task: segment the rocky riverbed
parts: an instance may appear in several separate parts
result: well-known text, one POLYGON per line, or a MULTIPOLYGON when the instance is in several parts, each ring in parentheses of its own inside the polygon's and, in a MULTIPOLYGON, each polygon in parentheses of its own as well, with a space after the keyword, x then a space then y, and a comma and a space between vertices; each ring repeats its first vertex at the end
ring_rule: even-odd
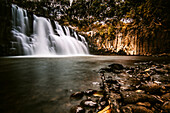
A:
POLYGON ((101 78, 101 83, 96 83, 100 89, 99 91, 91 89, 84 91, 76 92, 71 95, 70 98, 71 101, 77 101, 77 106, 73 106, 70 110, 71 113, 97 113, 95 112, 102 113, 169 113, 170 111, 170 75, 169 77, 170 69, 170 64, 162 63, 162 64, 150 61, 151 62, 143 62, 135 63, 134 66, 127 66, 120 64, 115 63, 108 65, 108 67, 101 68, 98 72, 98 73, 101 78))

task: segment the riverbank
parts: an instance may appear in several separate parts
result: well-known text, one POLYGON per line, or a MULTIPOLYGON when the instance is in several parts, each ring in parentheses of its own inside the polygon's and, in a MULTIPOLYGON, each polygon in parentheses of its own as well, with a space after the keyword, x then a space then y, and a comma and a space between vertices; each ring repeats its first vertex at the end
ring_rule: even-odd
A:
POLYGON ((102 68, 98 71, 98 73, 101 79, 101 83, 96 83, 100 89, 101 90, 95 90, 91 89, 84 91, 74 93, 70 96, 71 100, 81 100, 78 106, 73 106, 70 111, 72 113, 84 113, 86 112, 91 113, 95 112, 104 113, 154 113, 160 113, 161 112, 166 113, 170 112, 170 76, 169 77, 170 69, 170 64, 166 63, 167 62, 158 63, 150 61, 151 62, 142 62, 134 63, 134 66, 126 66, 119 63, 120 64, 116 63, 111 64, 106 67, 102 68))

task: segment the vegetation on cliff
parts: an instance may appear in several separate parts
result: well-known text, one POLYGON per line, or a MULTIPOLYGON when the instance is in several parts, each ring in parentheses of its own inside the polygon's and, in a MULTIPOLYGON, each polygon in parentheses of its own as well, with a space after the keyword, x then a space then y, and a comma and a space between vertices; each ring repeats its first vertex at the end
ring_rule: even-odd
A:
MULTIPOLYGON (((28 0, 14 0, 10 1, 26 9, 30 12, 32 12, 37 15, 42 16, 56 20, 61 24, 69 26, 87 36, 91 46, 96 46, 98 42, 98 49, 104 48, 105 50, 107 45, 106 46, 107 41, 119 40, 115 38, 121 33, 121 36, 126 37, 126 36, 131 37, 136 36, 138 40, 146 40, 150 39, 154 40, 160 37, 158 33, 169 34, 170 13, 169 12, 170 9, 168 5, 170 1, 166 0, 74 0, 71 4, 69 0, 41 0, 38 3, 37 0, 32 1, 28 0)), ((167 45, 166 51, 162 50, 161 52, 168 52, 169 50, 167 45)), ((123 49, 130 44, 123 44, 123 49)), ((137 51, 134 48, 133 51, 137 51)), ((168 37, 167 35, 163 37, 168 37)), ((129 39, 125 39, 126 41, 129 39)), ((169 40, 166 41, 169 42, 169 40)), ((116 49, 118 48, 113 48, 116 49)))

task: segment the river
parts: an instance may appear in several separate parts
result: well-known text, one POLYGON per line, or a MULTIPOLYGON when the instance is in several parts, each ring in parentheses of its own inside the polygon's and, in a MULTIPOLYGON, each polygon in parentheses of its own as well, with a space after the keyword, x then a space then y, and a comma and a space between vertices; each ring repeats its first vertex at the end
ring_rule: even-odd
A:
POLYGON ((0 113, 69 113, 70 108, 78 103, 77 101, 71 101, 69 96, 73 93, 77 91, 83 91, 89 89, 99 89, 98 84, 95 83, 101 81, 97 73, 99 69, 108 65, 112 63, 121 63, 124 65, 134 65, 134 62, 147 61, 165 62, 169 62, 169 57, 156 57, 134 56, 75 56, 73 57, 1 57, 0 60, 0 113))

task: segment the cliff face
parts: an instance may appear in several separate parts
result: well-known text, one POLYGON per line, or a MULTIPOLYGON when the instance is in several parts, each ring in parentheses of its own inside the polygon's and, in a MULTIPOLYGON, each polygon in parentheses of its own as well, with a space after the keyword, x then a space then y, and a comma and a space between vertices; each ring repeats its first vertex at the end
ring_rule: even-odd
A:
MULTIPOLYGON (((169 32, 167 31, 158 31, 160 32, 155 32, 154 36, 146 37, 148 38, 142 38, 140 37, 136 34, 132 35, 131 33, 127 33, 127 35, 124 35, 124 33, 120 32, 116 34, 114 39, 110 40, 108 39, 102 40, 102 38, 101 37, 97 37, 92 35, 92 40, 94 40, 89 42, 94 46, 95 50, 104 50, 105 52, 109 51, 111 52, 118 53, 123 51, 123 55, 124 53, 124 52, 128 55, 152 55, 156 54, 169 53, 170 49, 170 43, 169 32)), ((122 54, 121 52, 120 54, 122 54)))

